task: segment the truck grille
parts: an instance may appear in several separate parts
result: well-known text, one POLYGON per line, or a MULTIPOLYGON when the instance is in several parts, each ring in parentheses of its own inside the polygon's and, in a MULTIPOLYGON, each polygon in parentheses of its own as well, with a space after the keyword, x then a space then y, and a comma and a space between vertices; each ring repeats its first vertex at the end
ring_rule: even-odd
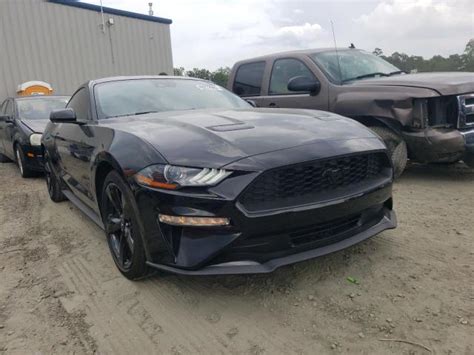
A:
POLYGON ((239 200, 240 204, 248 211, 260 211, 276 209, 312 203, 322 200, 329 199, 349 193, 354 192, 353 187, 372 181, 376 181, 380 178, 390 177, 391 170, 387 169, 390 165, 387 156, 383 153, 371 153, 313 161, 270 170, 257 177, 242 194, 239 200))
POLYGON ((461 128, 470 126, 474 126, 474 93, 463 95, 458 96, 459 118, 459 127, 461 128))

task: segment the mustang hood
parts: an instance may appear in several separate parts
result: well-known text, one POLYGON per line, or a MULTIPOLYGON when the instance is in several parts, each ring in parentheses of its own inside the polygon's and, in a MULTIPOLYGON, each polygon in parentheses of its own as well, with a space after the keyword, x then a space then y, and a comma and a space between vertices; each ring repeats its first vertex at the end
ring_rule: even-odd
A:
POLYGON ((50 120, 43 120, 39 119, 31 120, 22 119, 21 122, 34 132, 37 133, 43 133, 49 121, 50 120))
POLYGON ((182 166, 220 167, 235 161, 252 156, 314 143, 329 144, 328 142, 354 140, 367 138, 377 139, 373 133, 355 121, 333 114, 319 111, 305 110, 246 109, 244 110, 205 110, 170 112, 131 117, 105 120, 100 125, 109 126, 136 135, 154 146, 169 163, 182 166))
POLYGON ((389 86, 416 87, 433 90, 442 95, 453 95, 474 92, 474 73, 464 72, 439 72, 435 73, 422 73, 401 75, 362 80, 354 82, 353 86, 389 86))

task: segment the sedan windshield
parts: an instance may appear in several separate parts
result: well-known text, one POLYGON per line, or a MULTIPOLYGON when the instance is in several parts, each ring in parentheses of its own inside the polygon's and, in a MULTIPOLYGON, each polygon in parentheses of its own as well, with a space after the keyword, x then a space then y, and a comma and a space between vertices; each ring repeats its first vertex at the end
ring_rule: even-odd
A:
POLYGON ((39 98, 30 98, 20 99, 16 100, 17 104, 18 114, 20 119, 29 120, 44 120, 49 119, 51 111, 58 109, 64 109, 68 101, 68 97, 43 97, 39 98))
POLYGON ((351 49, 353 50, 328 51, 310 54, 310 58, 324 71, 332 82, 342 83, 369 78, 394 75, 404 73, 401 70, 379 57, 364 51, 351 49))
POLYGON ((150 113, 155 112, 200 109, 215 108, 231 109, 238 108, 247 108, 251 107, 248 103, 218 85, 206 81, 196 80, 165 78, 158 79, 135 79, 102 83, 95 86, 95 93, 99 119, 150 113))

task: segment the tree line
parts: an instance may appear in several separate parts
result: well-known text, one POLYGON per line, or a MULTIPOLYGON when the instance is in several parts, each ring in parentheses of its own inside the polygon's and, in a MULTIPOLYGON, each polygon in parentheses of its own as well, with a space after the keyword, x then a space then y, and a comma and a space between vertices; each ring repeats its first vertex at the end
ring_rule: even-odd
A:
MULTIPOLYGON (((379 48, 374 49, 373 54, 379 56, 405 72, 421 72, 444 71, 469 71, 474 72, 474 39, 471 39, 467 44, 462 54, 454 54, 444 57, 440 55, 436 55, 429 59, 425 59, 420 56, 409 55, 404 53, 395 52, 390 55, 384 55, 383 50, 379 48)), ((174 68, 174 75, 179 76, 188 76, 212 81, 217 84, 226 87, 231 69, 230 67, 222 67, 214 71, 200 68, 194 68, 191 70, 186 70, 184 67, 174 68)))
POLYGON ((376 48, 372 53, 382 58, 404 71, 409 72, 422 72, 445 71, 474 71, 474 39, 471 39, 467 44, 463 53, 461 54, 454 54, 444 57, 440 55, 436 55, 429 59, 425 59, 420 56, 410 56, 404 53, 395 52, 388 56, 384 55, 382 49, 376 48))

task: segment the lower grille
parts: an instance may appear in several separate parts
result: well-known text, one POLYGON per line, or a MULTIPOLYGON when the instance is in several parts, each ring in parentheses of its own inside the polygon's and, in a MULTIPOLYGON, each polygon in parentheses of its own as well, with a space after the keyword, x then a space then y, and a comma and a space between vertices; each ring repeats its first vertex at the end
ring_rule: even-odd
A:
POLYGON ((239 199, 240 204, 248 211, 261 211, 294 206, 311 203, 330 197, 336 192, 342 193, 346 192, 350 193, 352 188, 367 181, 390 176, 388 157, 383 153, 370 153, 308 162, 276 169, 265 172, 254 180, 239 199))
POLYGON ((344 218, 314 225, 308 228, 302 229, 288 234, 293 245, 301 245, 318 241, 323 241, 328 238, 334 238, 341 234, 349 231, 358 226, 361 216, 361 214, 347 218, 344 218))

